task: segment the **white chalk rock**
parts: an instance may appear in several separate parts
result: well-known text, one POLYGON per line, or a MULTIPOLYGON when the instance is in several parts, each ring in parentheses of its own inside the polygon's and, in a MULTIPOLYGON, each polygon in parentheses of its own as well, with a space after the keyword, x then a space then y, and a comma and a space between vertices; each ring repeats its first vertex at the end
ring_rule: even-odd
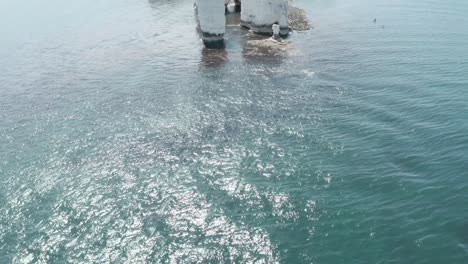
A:
POLYGON ((202 32, 202 37, 203 41, 207 47, 216 47, 224 45, 224 38, 226 22, 225 21, 225 9, 224 2, 217 0, 195 0, 199 24, 202 32))
POLYGON ((287 35, 289 31, 288 28, 288 0, 242 0, 241 22, 242 26, 250 28, 253 32, 263 34, 272 34, 272 25, 277 23, 280 27, 280 35, 287 35))

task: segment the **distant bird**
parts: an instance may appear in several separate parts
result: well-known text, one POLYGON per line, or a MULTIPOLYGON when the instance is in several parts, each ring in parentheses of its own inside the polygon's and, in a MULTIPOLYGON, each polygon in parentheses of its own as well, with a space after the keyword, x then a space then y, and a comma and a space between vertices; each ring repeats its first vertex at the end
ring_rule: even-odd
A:
POLYGON ((377 21, 376 17, 375 19, 374 17, 373 23, 376 23, 377 21))

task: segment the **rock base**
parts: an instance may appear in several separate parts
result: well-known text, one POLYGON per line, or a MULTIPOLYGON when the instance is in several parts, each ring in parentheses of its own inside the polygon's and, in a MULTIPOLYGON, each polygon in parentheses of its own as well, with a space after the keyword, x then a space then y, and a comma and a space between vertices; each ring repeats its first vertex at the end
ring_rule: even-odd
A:
MULTIPOLYGON (((267 35, 269 36, 273 34, 273 32, 272 25, 256 25, 251 23, 243 22, 241 20, 241 26, 249 29, 253 32, 257 34, 263 35, 267 35)), ((288 36, 289 32, 289 27, 280 27, 280 36, 284 37, 288 36)))
POLYGON ((213 49, 221 49, 225 48, 224 35, 216 35, 208 34, 204 33, 202 37, 203 42, 206 48, 213 49))

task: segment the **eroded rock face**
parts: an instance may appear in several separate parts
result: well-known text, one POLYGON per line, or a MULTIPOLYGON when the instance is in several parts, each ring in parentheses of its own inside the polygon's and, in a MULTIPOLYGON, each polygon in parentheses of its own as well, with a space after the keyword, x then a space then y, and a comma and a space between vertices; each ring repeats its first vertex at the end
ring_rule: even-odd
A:
POLYGON ((288 24, 288 0, 242 0, 241 25, 251 29, 254 33, 263 34, 272 34, 272 25, 277 23, 280 27, 280 34, 284 36, 289 33, 288 24))

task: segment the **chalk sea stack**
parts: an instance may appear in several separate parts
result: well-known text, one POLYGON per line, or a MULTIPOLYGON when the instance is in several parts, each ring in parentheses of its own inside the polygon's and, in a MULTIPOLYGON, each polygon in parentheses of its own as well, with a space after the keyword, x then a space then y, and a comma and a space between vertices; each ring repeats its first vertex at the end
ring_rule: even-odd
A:
POLYGON ((202 33, 202 39, 204 43, 207 48, 224 48, 224 38, 226 22, 225 19, 225 6, 223 2, 219 0, 195 0, 195 4, 198 20, 199 26, 202 33))
POLYGON ((271 35, 273 33, 272 29, 272 25, 277 24, 280 26, 280 35, 285 36, 289 34, 288 21, 288 0, 242 0, 241 25, 249 29, 253 32, 259 34, 267 34, 271 35))
POLYGON ((204 44, 208 48, 224 48, 224 41, 225 29, 227 21, 231 26, 232 22, 229 18, 240 11, 240 25, 257 34, 271 36, 274 34, 273 29, 280 30, 275 39, 279 40, 278 36, 284 37, 288 35, 290 31, 302 31, 309 30, 311 27, 304 11, 298 8, 290 6, 288 0, 213 0, 195 0, 199 27, 204 44))

